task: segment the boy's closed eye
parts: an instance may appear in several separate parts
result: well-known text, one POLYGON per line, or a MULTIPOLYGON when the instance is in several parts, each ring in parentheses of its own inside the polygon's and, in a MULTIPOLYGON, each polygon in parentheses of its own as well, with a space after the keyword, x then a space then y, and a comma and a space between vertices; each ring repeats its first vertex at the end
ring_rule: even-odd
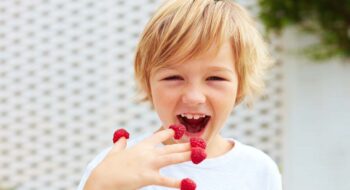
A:
MULTIPOLYGON (((205 80, 216 81, 226 81, 228 80, 222 77, 216 76, 211 76, 209 77, 205 80)), ((177 75, 172 75, 174 76, 165 77, 163 80, 169 81, 174 80, 183 80, 183 79, 182 77, 177 75)))
POLYGON ((221 81, 226 81, 228 80, 222 77, 216 76, 211 76, 206 79, 208 80, 221 81))
POLYGON ((165 77, 163 80, 169 81, 172 80, 180 80, 184 79, 180 76, 176 75, 172 75, 172 76, 165 77))

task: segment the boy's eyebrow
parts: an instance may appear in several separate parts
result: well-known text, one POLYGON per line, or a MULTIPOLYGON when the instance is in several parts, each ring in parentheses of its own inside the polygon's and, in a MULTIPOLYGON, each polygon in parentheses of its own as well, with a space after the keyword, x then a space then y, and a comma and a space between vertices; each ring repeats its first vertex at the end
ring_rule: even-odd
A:
POLYGON ((232 70, 225 67, 212 66, 208 68, 211 69, 213 71, 223 71, 233 73, 233 71, 232 70))
MULTIPOLYGON (((229 72, 233 74, 235 73, 230 69, 225 67, 214 66, 210 66, 209 68, 208 66, 208 70, 213 71, 220 71, 229 72)), ((168 67, 163 67, 158 69, 159 71, 162 70, 176 70, 176 67, 172 66, 168 67)))
POLYGON ((156 71, 169 70, 177 70, 175 68, 171 67, 161 67, 157 69, 156 70, 156 71))

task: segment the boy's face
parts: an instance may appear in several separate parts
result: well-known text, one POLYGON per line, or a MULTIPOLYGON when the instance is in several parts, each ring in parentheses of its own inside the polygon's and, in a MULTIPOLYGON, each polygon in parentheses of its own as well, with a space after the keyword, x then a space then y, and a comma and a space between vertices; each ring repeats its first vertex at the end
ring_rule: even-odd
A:
POLYGON ((164 128, 166 128, 171 124, 182 124, 186 126, 186 130, 185 137, 180 141, 187 142, 189 137, 201 137, 208 141, 219 138, 219 132, 234 107, 237 92, 238 82, 238 77, 234 65, 234 60, 232 48, 229 42, 225 42, 221 47, 216 56, 209 53, 204 54, 195 59, 179 64, 175 64, 152 72, 150 79, 151 90, 154 107, 159 116, 164 128))

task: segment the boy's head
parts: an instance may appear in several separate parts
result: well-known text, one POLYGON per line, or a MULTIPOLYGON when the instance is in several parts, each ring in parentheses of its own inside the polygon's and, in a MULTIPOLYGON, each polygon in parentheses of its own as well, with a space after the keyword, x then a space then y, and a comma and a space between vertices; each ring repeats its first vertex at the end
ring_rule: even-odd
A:
POLYGON ((246 10, 237 4, 230 0, 167 0, 155 13, 147 25, 142 35, 136 51, 135 64, 135 73, 136 81, 140 90, 144 97, 143 99, 152 101, 150 78, 152 71, 174 64, 180 64, 184 62, 195 58, 209 51, 217 51, 225 42, 229 41, 232 48, 232 53, 235 60, 234 66, 238 76, 238 93, 236 97, 236 104, 240 103, 247 96, 251 100, 259 94, 264 86, 263 78, 264 72, 271 62, 265 45, 255 26, 255 24, 248 14, 246 10))

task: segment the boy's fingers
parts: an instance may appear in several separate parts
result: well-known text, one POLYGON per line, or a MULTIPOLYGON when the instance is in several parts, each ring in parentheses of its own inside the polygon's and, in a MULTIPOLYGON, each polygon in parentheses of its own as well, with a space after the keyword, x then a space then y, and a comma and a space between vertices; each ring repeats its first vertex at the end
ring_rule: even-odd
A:
POLYGON ((187 152, 179 153, 175 153, 164 155, 159 157, 159 160, 157 162, 157 166, 160 168, 162 168, 169 165, 176 164, 184 162, 189 161, 191 160, 190 155, 191 155, 191 151, 185 151, 187 152))
POLYGON ((188 143, 179 143, 181 144, 176 144, 168 145, 158 148, 159 154, 161 155, 175 153, 187 151, 191 150, 190 149, 190 144, 188 143))
POLYGON ((125 137, 121 137, 117 142, 116 141, 112 147, 111 153, 112 152, 118 152, 125 149, 127 145, 127 139, 125 137))
POLYGON ((153 145, 155 145, 165 141, 166 140, 174 136, 175 133, 174 130, 170 129, 165 129, 163 130, 162 130, 156 133, 149 137, 144 141, 146 141, 152 144, 153 145))
POLYGON ((155 182, 156 184, 154 185, 157 185, 165 187, 175 188, 179 189, 181 184, 181 180, 173 179, 168 177, 160 176, 156 178, 156 182, 155 182))

